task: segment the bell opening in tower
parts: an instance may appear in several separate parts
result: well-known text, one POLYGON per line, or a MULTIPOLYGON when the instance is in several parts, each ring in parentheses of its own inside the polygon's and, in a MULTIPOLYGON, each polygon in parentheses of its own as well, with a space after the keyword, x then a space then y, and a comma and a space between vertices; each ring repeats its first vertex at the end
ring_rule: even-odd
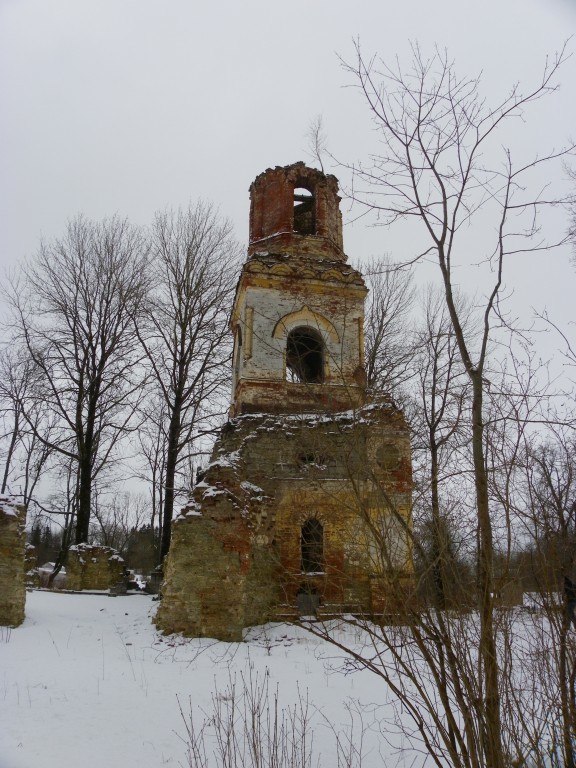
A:
POLYGON ((292 383, 306 383, 313 384, 322 383, 324 379, 324 345, 323 340, 319 332, 312 328, 306 327, 298 327, 289 332, 287 339, 286 356, 286 379, 292 383))
POLYGON ((306 235, 316 235, 315 197, 313 192, 306 187, 301 186, 294 189, 293 231, 299 234, 306 235))

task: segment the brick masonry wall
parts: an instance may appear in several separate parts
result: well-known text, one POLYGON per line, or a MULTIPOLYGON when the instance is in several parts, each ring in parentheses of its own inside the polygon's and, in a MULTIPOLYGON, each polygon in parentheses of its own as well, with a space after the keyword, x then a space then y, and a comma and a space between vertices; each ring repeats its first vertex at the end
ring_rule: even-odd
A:
POLYGON ((243 268, 237 288, 231 324, 235 339, 235 354, 232 414, 334 412, 360 406, 365 400, 365 386, 363 330, 364 302, 367 291, 362 275, 348 264, 343 249, 338 183, 335 177, 307 167, 301 163, 268 169, 257 177, 250 189, 251 200, 249 257, 243 268), (287 334, 299 327, 309 328, 320 337, 322 348, 322 375, 306 387, 293 385, 286 373, 287 334), (298 212, 303 204, 311 228, 297 226, 298 212), (302 199, 295 191, 304 189, 309 194, 302 199))
POLYGON ((25 537, 26 507, 17 504, 12 498, 5 496, 0 496, 0 625, 11 626, 18 626, 23 622, 25 614, 25 537))
POLYGON ((314 205, 315 233, 299 238, 299 251, 321 258, 343 259, 342 228, 342 217, 339 209, 338 182, 334 176, 325 174, 315 169, 306 167, 304 163, 300 162, 289 166, 268 169, 258 176, 251 186, 250 235, 249 254, 264 247, 270 250, 284 250, 292 245, 291 235, 294 231, 294 190, 300 187, 307 188, 313 197, 314 205))
POLYGON ((351 412, 326 416, 242 416, 225 424, 203 480, 196 486, 193 498, 175 524, 156 623, 161 630, 230 640, 241 640, 243 628, 294 612, 299 593, 314 591, 324 611, 335 612, 353 610, 368 613, 394 609, 391 600, 399 595, 392 583, 410 586, 413 577, 410 540, 411 468, 408 429, 401 413, 389 402, 351 412), (301 532, 303 523, 313 517, 323 525, 323 573, 307 574, 301 571, 301 532))

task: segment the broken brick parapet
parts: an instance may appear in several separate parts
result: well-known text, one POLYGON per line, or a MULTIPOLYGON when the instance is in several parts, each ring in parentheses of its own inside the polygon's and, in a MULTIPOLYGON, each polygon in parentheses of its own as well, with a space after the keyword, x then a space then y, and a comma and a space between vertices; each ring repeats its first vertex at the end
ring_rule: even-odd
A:
POLYGON ((259 175, 250 187, 251 206, 250 211, 250 234, 249 255, 260 248, 263 242, 274 243, 281 248, 286 247, 290 253, 296 248, 304 249, 309 255, 321 258, 332 258, 336 260, 345 260, 342 239, 342 221, 339 206, 338 183, 336 177, 308 167, 301 161, 292 165, 267 170, 259 175), (298 226, 299 208, 310 207, 310 221, 305 228, 298 226), (295 194, 300 187, 309 193, 311 200, 299 199, 295 194))

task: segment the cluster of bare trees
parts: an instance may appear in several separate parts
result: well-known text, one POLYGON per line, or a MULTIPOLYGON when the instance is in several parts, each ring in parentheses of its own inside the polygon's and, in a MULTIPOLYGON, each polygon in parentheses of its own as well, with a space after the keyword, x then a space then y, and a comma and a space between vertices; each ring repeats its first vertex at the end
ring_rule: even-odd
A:
MULTIPOLYGON (((393 572, 388 576, 393 622, 363 619, 310 625, 310 630, 344 650, 351 666, 378 674, 398 703, 397 720, 385 723, 389 736, 397 726, 414 754, 439 766, 574 766, 576 762, 576 642, 570 616, 574 594, 564 580, 576 577, 574 458, 576 416, 572 386, 555 387, 545 367, 537 362, 530 333, 515 327, 506 313, 506 283, 512 267, 530 253, 554 254, 573 239, 574 196, 554 192, 537 178, 542 171, 547 182, 574 154, 574 145, 535 154, 516 163, 513 150, 501 145, 508 123, 518 123, 535 103, 554 93, 565 51, 548 61, 536 86, 524 94, 517 85, 493 108, 479 93, 480 80, 458 77, 448 57, 438 51, 427 60, 416 46, 407 68, 364 56, 358 45, 355 61, 345 66, 369 110, 379 141, 377 153, 348 167, 352 174, 351 197, 382 226, 408 222, 421 245, 406 263, 374 265, 368 276, 375 290, 366 334, 369 383, 393 389, 413 428, 415 589, 411 594, 393 572), (437 265, 436 287, 426 292, 420 310, 405 313, 397 327, 387 285, 408 304, 411 295, 409 275, 424 261, 437 265), (563 231, 546 232, 546 212, 551 206, 567 208, 563 231), (515 590, 532 589, 527 612, 504 610, 515 590), (474 268, 469 299, 462 290, 469 269, 474 268)), ((575 363, 568 332, 559 334, 568 365, 575 363)), ((383 492, 382 505, 391 515, 390 501, 383 492)))
POLYGON ((1 350, 0 394, 2 411, 2 492, 18 494, 35 514, 59 514, 64 528, 61 559, 69 545, 96 537, 119 546, 119 530, 148 524, 157 536, 158 561, 166 555, 175 505, 187 488, 195 458, 207 449, 203 439, 226 406, 228 344, 227 323, 240 250, 229 225, 210 205, 201 202, 184 211, 160 213, 147 231, 116 216, 98 223, 79 217, 70 222, 62 238, 42 243, 36 256, 2 288, 9 309, 8 340, 1 350), (125 493, 138 475, 148 482, 150 496, 146 521, 138 495, 125 493))

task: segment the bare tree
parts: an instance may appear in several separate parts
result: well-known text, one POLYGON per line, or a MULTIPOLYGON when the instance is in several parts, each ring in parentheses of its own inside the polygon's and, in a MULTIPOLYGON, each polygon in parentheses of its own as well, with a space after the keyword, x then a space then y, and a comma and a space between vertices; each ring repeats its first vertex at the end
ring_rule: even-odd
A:
POLYGON ((186 466, 190 456, 205 449, 201 442, 202 435, 212 430, 211 418, 226 411, 229 382, 224 375, 231 353, 228 329, 228 321, 241 247, 233 238, 230 222, 222 219, 210 205, 199 203, 184 211, 157 214, 153 228, 151 244, 155 285, 147 303, 144 323, 137 328, 139 339, 150 363, 160 396, 164 402, 166 421, 166 440, 163 491, 164 496, 162 528, 161 559, 165 557, 169 549, 177 479, 179 471, 186 466))
POLYGON ((365 346, 365 364, 368 387, 373 390, 397 394, 402 386, 413 374, 413 365, 414 351, 411 343, 412 335, 411 329, 412 325, 411 314, 414 304, 415 291, 411 272, 407 269, 402 269, 388 258, 381 258, 372 261, 363 269, 369 290, 364 330, 365 346))
MULTIPOLYGON (((574 750, 576 721, 576 644, 572 627, 573 599, 571 581, 575 578, 576 552, 576 465, 574 459, 574 430, 558 423, 541 426, 538 432, 522 429, 521 422, 516 431, 523 432, 521 445, 514 453, 515 486, 513 496, 508 501, 525 550, 510 562, 528 585, 534 612, 530 617, 529 640, 516 644, 516 677, 521 667, 525 682, 528 668, 532 679, 530 688, 534 693, 534 702, 525 702, 523 707, 518 706, 519 687, 508 684, 501 687, 506 704, 502 711, 509 720, 508 728, 517 742, 526 745, 536 764, 572 766, 576 763, 574 750)), ((508 652, 511 658, 515 652, 511 648, 508 652)))
POLYGON ((551 697, 548 706, 556 707, 559 699, 560 707, 558 742, 565 765, 576 765, 575 745, 576 741, 576 644, 570 632, 571 624, 576 622, 573 614, 574 606, 569 603, 575 597, 569 593, 573 591, 574 567, 576 560, 576 483, 575 442, 573 434, 560 430, 554 442, 541 445, 532 452, 529 466, 535 553, 540 563, 539 573, 541 586, 540 593, 546 595, 543 603, 547 610, 554 642, 551 649, 553 690, 559 692, 559 697, 551 697), (563 611, 559 614, 557 610, 561 594, 563 611))
POLYGON ((22 412, 22 406, 23 396, 29 383, 29 369, 24 362, 18 359, 12 350, 5 349, 1 351, 0 362, 0 398, 3 423, 2 440, 7 442, 4 454, 4 470, 2 475, 1 494, 7 493, 8 483, 16 452, 21 435, 23 417, 22 412))
POLYGON ((31 432, 70 466, 74 480, 75 542, 87 541, 92 508, 92 490, 96 480, 113 457, 119 441, 129 430, 142 385, 142 369, 139 365, 140 354, 133 330, 133 319, 143 300, 146 282, 146 244, 140 232, 126 221, 116 217, 97 223, 79 217, 70 222, 63 238, 43 243, 36 257, 24 270, 23 278, 19 284, 12 283, 8 296, 14 315, 13 331, 16 343, 23 345, 34 371, 35 389, 26 399, 22 414, 31 432), (36 423, 33 414, 40 403, 49 411, 58 429, 47 435, 36 423))
POLYGON ((40 480, 47 470, 52 452, 50 445, 36 437, 39 432, 46 437, 53 430, 47 410, 42 402, 32 403, 37 384, 34 380, 34 367, 26 352, 17 348, 5 348, 0 355, 0 394, 4 431, 2 437, 6 442, 4 470, 2 476, 1 492, 5 493, 10 489, 21 498, 23 504, 28 507, 35 499, 35 492, 40 480), (27 416, 33 424, 31 428, 24 416, 24 407, 28 405, 27 416))
POLYGON ((323 158, 327 152, 327 139, 324 128, 323 116, 319 113, 311 122, 306 133, 307 145, 307 151, 314 161, 318 163, 320 169, 324 174, 324 167, 323 158))
POLYGON ((140 473, 136 476, 148 485, 150 498, 150 515, 149 522, 152 537, 158 537, 156 544, 159 553, 162 536, 162 529, 164 501, 164 483, 166 471, 167 429, 168 424, 167 415, 167 408, 164 398, 156 392, 149 395, 141 406, 142 421, 137 434, 138 452, 142 462, 140 473))
POLYGON ((114 549, 124 556, 129 545, 134 531, 138 530, 148 517, 148 503, 144 494, 125 492, 120 494, 114 494, 112 498, 95 504, 93 516, 95 521, 93 539, 97 543, 114 549))
POLYGON ((450 573, 457 560, 456 554, 455 527, 450 523, 447 511, 441 509, 441 487, 447 483, 453 484, 455 477, 461 478, 458 472, 469 436, 464 427, 466 398, 468 394, 465 373, 459 359, 456 341, 442 295, 430 285, 424 295, 422 327, 417 330, 412 363, 417 370, 415 380, 418 391, 415 397, 414 418, 412 422, 414 453, 425 465, 415 474, 420 486, 419 493, 423 495, 422 503, 427 513, 425 527, 429 535, 429 545, 426 551, 425 568, 432 572, 436 606, 443 609, 447 606, 447 590, 457 599, 461 599, 453 585, 446 584, 456 574, 450 573))
MULTIPOLYGON (((498 623, 495 619, 493 512, 490 505, 485 432, 485 398, 490 386, 487 367, 489 347, 496 328, 505 322, 502 312, 504 273, 507 260, 514 255, 552 248, 567 241, 567 236, 555 241, 543 241, 538 214, 545 206, 566 203, 566 198, 545 196, 539 189, 532 197, 527 190, 532 176, 544 166, 560 160, 575 148, 534 155, 531 160, 515 163, 512 151, 497 144, 497 131, 555 89, 554 80, 565 56, 563 51, 546 64, 539 83, 524 95, 516 85, 505 99, 492 108, 479 94, 479 79, 458 78, 450 60, 439 52, 427 60, 415 46, 412 63, 406 74, 398 61, 392 68, 374 59, 365 59, 358 45, 356 60, 347 67, 368 106, 380 138, 380 150, 367 164, 353 165, 353 198, 386 225, 411 220, 422 243, 411 263, 430 257, 435 260, 459 357, 469 381, 470 393, 467 407, 471 440, 470 471, 474 486, 474 517, 477 545, 479 629, 460 621, 456 627, 447 623, 441 613, 427 613, 408 625, 406 639, 399 638, 397 631, 382 630, 386 648, 393 654, 397 671, 409 672, 411 647, 426 667, 436 687, 433 697, 428 687, 411 675, 412 692, 404 690, 401 700, 408 708, 431 756, 443 755, 454 765, 476 764, 504 768, 510 758, 501 720, 501 671, 498 658, 498 623), (483 269, 481 280, 475 278, 485 295, 481 306, 479 328, 471 335, 456 299, 461 268, 468 263, 483 269), (493 227, 487 231, 486 222, 492 215, 493 227), (400 641, 408 649, 404 654, 398 650, 400 641), (454 642, 454 631, 459 633, 458 647, 454 642), (437 728, 430 730, 430 717, 437 728)), ((372 662, 359 655, 358 662, 372 668, 372 662)))

